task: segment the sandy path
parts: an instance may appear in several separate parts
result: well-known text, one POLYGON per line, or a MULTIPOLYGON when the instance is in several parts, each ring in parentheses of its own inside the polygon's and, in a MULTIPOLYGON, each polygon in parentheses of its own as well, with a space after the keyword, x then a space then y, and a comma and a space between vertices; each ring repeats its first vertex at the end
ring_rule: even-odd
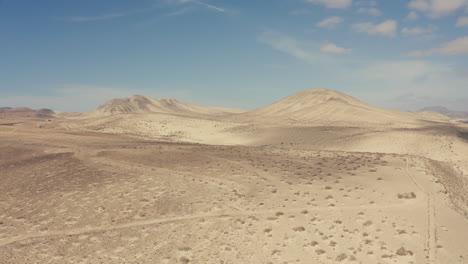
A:
POLYGON ((426 219, 427 223, 426 246, 425 244, 428 263, 437 263, 436 258, 437 251, 436 244, 436 230, 437 228, 435 222, 435 209, 434 198, 432 194, 419 184, 417 180, 414 176, 409 170, 409 158, 406 158, 405 170, 407 174, 412 181, 418 189, 426 195, 427 203, 427 215, 426 219))

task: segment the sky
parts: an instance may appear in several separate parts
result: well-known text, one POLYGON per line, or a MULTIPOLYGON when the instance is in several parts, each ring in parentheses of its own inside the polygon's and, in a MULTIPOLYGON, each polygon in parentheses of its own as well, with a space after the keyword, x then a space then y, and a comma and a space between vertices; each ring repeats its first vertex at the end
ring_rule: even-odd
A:
POLYGON ((253 109, 267 105, 299 91, 312 88, 325 88, 339 91, 380 107, 413 111, 424 107, 440 105, 455 110, 468 111, 468 0, 198 0, 0 0, 0 106, 46 108, 63 111, 89 111, 111 99, 139 94, 157 98, 175 98, 179 100, 209 106, 220 106, 253 109))

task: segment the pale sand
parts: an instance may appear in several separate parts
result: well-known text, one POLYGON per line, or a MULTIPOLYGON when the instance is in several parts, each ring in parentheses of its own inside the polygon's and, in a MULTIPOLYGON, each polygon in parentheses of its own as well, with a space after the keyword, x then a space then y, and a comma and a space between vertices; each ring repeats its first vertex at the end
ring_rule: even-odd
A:
POLYGON ((187 113, 176 108, 176 113, 159 113, 140 111, 109 116, 108 112, 49 122, 28 122, 11 126, 0 126, 0 263, 389 263, 468 263, 468 251, 464 240, 468 235, 468 125, 448 122, 443 116, 430 113, 410 113, 379 109, 347 96, 324 90, 311 90, 291 102, 291 98, 252 112, 226 114, 225 110, 199 113, 187 113), (309 109, 305 112, 296 104, 309 109))

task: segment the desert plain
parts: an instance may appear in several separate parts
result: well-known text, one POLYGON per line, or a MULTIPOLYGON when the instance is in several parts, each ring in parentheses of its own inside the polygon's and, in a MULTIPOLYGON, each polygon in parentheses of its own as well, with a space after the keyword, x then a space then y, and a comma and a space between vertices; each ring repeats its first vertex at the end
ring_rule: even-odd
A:
POLYGON ((312 89, 291 96, 265 107, 251 111, 197 106, 171 99, 155 99, 139 96, 113 100, 89 113, 71 114, 42 111, 40 116, 19 111, 4 111, 0 122, 0 263, 282 263, 415 263, 468 264, 468 125, 433 112, 412 113, 378 108, 336 91, 312 89))

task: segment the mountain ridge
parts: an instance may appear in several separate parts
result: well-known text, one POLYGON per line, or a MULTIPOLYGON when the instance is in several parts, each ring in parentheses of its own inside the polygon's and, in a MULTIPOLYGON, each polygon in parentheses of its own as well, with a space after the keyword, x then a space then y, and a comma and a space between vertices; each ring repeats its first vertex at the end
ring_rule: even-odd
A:
POLYGON ((378 107, 364 102, 344 93, 337 91, 318 88, 320 89, 310 89, 298 92, 264 107, 237 115, 249 119, 255 119, 292 120, 299 122, 337 123, 341 122, 348 123, 384 123, 413 122, 422 119, 427 119, 436 120, 445 119, 445 117, 434 113, 413 113, 396 110, 391 110, 378 107))
POLYGON ((53 110, 49 109, 44 109, 46 108, 36 110, 26 107, 0 107, 0 117, 3 118, 45 118, 43 119, 50 118, 55 118, 57 113, 53 110))
POLYGON ((133 95, 126 98, 120 98, 111 100, 95 109, 88 114, 94 116, 108 116, 122 114, 137 114, 160 113, 165 114, 186 115, 190 116, 197 115, 223 115, 235 113, 240 113, 244 111, 240 109, 234 109, 218 107, 209 107, 183 102, 176 99, 155 99, 150 97, 139 95, 133 95))
POLYGON ((426 107, 421 109, 420 111, 431 111, 435 112, 448 116, 452 118, 455 118, 468 119, 468 111, 457 111, 451 110, 444 106, 433 106, 429 107, 426 107))

